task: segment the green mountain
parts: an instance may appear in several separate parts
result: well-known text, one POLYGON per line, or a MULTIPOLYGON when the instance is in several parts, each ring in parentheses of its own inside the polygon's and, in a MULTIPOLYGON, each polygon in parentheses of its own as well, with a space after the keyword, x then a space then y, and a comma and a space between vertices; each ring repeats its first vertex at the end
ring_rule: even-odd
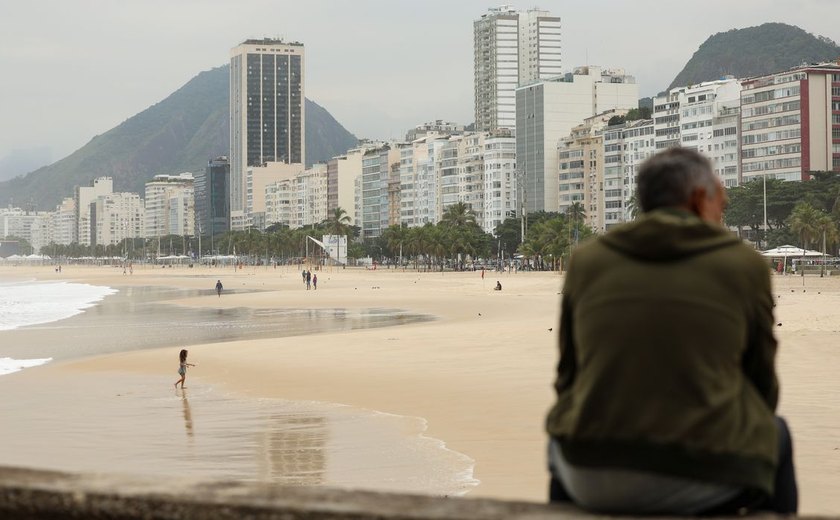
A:
MULTIPOLYGON (((156 174, 204 170, 209 159, 229 153, 229 66, 224 66, 200 73, 168 97, 101 135, 96 136, 84 146, 65 158, 23 176, 0 183, 0 205, 33 206, 38 209, 51 210, 64 197, 72 196, 75 186, 87 186, 94 178, 105 176, 113 177, 115 191, 145 192, 144 184, 156 174)), ((356 145, 358 140, 335 120, 322 106, 305 99, 306 155, 308 164, 326 161, 356 145)))
POLYGON ((827 37, 813 35, 798 27, 780 23, 767 23, 759 26, 732 30, 711 36, 702 44, 668 88, 684 86, 717 79, 725 75, 731 75, 737 78, 742 78, 782 71, 805 63, 835 61, 840 57, 840 46, 827 37))

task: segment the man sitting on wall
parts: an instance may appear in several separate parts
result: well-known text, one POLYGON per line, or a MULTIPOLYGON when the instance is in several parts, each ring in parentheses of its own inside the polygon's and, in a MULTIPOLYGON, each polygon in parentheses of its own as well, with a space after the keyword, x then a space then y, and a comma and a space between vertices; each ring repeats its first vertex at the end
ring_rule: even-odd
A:
POLYGON ((646 514, 733 514, 755 509, 794 514, 798 506, 790 436, 786 423, 774 415, 779 392, 774 364, 777 344, 773 334, 772 298, 768 267, 761 257, 720 225, 727 197, 708 160, 695 151, 675 147, 653 157, 643 164, 638 177, 638 197, 643 213, 640 218, 578 248, 572 258, 563 291, 560 336, 560 358, 555 386, 557 399, 547 418, 552 501, 571 501, 587 509, 605 513, 646 514))

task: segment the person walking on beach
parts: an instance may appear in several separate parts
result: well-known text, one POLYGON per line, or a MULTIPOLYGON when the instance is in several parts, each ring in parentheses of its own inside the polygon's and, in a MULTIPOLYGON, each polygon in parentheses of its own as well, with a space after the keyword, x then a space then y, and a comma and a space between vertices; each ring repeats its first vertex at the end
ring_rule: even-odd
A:
POLYGON ((223 289, 223 286, 220 280, 217 280, 217 282, 215 286, 216 291, 219 298, 223 289))
POLYGON ((315 274, 314 276, 313 274, 312 280, 313 290, 317 290, 317 274, 315 274))
POLYGON ((562 293, 555 404, 548 414, 550 501, 571 501, 584 508, 606 514, 709 515, 727 516, 754 509, 792 515, 799 507, 790 433, 785 421, 775 415, 779 392, 775 368, 776 340, 773 333, 773 302, 769 273, 764 259, 720 224, 727 197, 707 158, 689 149, 673 148, 651 157, 641 167, 636 185, 642 216, 578 247, 572 256, 562 293))
POLYGON ((306 271, 305 281, 307 290, 310 290, 311 282, 311 275, 312 277, 311 271, 306 271))
POLYGON ((181 388, 184 389, 184 384, 186 375, 187 367, 196 365, 187 362, 187 358, 188 352, 186 349, 182 349, 179 354, 180 363, 178 371, 180 378, 175 384, 175 387, 177 390, 179 382, 181 384, 181 388))
POLYGON ((303 269, 302 274, 302 283, 306 285, 307 271, 306 269, 303 269))

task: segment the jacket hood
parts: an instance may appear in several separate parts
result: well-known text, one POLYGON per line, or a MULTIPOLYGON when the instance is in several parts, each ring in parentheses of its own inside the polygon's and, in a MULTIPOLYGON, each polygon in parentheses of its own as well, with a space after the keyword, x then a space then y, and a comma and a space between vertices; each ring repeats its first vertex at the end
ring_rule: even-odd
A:
POLYGON ((614 229, 600 238, 606 246, 638 259, 653 261, 670 261, 684 258, 740 243, 740 239, 726 231, 723 227, 706 222, 688 211, 675 208, 666 208, 652 211, 644 214, 635 221, 614 229))

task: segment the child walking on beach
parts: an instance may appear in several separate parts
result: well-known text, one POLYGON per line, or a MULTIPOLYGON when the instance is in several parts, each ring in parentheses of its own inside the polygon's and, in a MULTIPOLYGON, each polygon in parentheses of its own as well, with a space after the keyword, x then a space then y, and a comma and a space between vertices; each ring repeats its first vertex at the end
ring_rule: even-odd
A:
POLYGON ((179 382, 181 384, 181 388, 183 389, 186 375, 186 371, 188 366, 196 366, 193 364, 187 363, 187 356, 188 352, 186 349, 182 349, 179 354, 180 364, 178 371, 180 378, 175 384, 175 387, 177 390, 179 382))

